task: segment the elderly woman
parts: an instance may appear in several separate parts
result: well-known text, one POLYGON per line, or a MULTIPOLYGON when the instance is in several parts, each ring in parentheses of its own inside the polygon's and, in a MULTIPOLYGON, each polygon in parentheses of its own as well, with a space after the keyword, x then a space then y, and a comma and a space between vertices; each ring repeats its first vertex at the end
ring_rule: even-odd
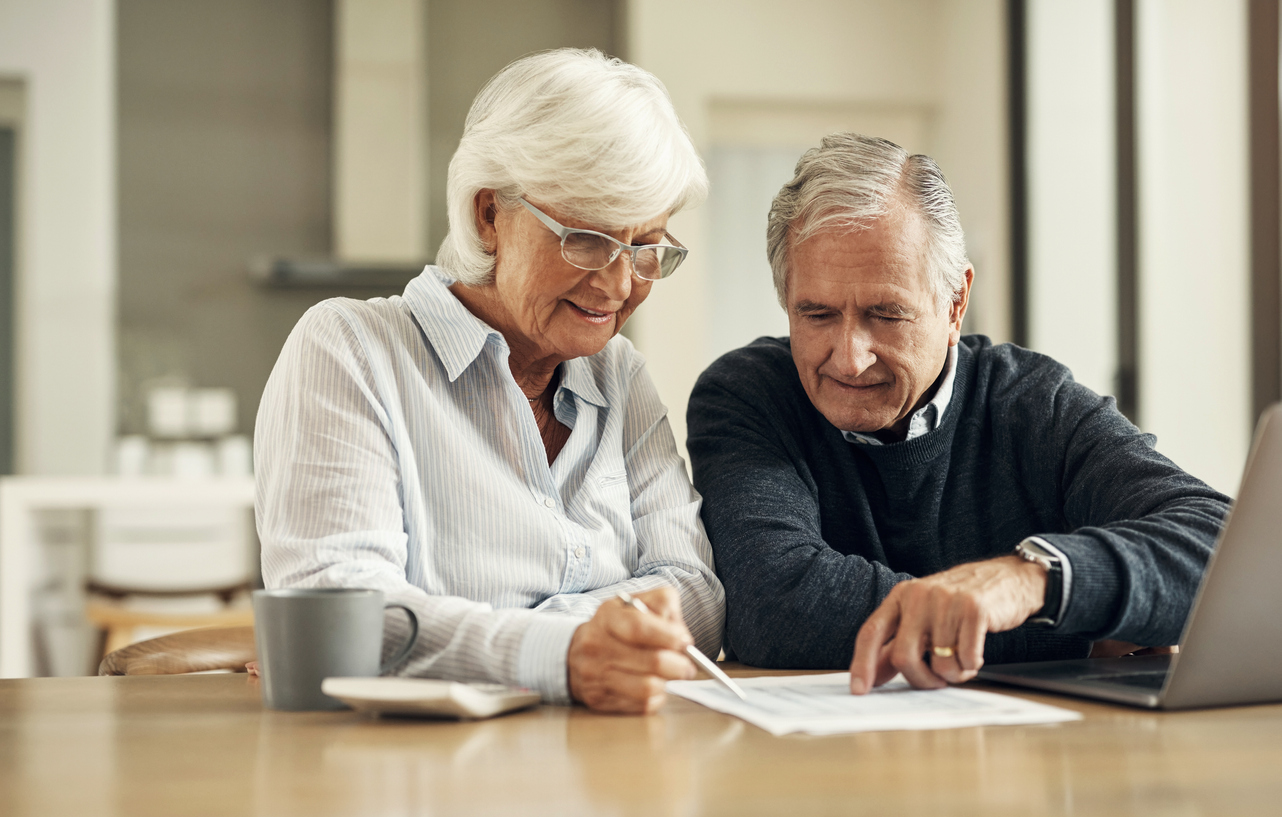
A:
MULTIPOLYGON (((415 610, 422 628, 402 674, 527 686, 553 701, 578 700, 600 710, 648 712, 663 704, 663 682, 695 675, 683 648, 692 643, 710 657, 719 652, 725 601, 699 517, 699 506, 643 358, 618 332, 657 281, 675 272, 687 252, 665 229, 670 215, 706 196, 706 173, 659 80, 642 70, 592 51, 560 50, 522 58, 496 75, 475 99, 448 175, 449 231, 436 260, 397 297, 363 302, 335 298, 312 307, 291 334, 265 389, 256 426, 257 518, 267 587, 376 587, 415 610), (652 616, 618 602, 621 590, 644 600, 652 616)), ((402 614, 389 612, 387 642, 392 647, 408 632, 402 614)))

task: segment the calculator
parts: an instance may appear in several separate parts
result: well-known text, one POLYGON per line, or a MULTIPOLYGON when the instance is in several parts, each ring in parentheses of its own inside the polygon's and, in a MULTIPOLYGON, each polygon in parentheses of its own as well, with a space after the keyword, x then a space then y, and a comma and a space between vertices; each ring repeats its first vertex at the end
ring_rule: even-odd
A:
POLYGON ((387 677, 330 677, 322 681, 322 692, 347 704, 357 711, 385 715, 453 719, 481 719, 537 705, 540 701, 540 694, 526 688, 484 683, 465 683, 440 680, 387 677))

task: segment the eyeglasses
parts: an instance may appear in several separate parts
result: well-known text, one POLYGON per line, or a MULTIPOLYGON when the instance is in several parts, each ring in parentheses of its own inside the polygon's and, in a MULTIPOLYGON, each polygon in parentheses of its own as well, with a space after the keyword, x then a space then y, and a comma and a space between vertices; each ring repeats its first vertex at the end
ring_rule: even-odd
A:
POLYGON ((521 197, 520 202, 550 230, 561 239, 561 254, 567 262, 579 269, 594 271, 606 268, 623 252, 630 253, 633 273, 644 280, 659 280, 672 274, 687 256, 688 250, 666 231, 663 236, 671 243, 634 246, 622 243, 610 236, 591 230, 566 228, 521 197))

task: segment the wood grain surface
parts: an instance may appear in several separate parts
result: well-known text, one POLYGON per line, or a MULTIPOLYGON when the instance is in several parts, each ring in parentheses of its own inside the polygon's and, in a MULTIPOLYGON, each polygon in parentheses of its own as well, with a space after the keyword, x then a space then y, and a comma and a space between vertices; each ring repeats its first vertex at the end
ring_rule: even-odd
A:
POLYGON ((720 815, 925 814, 968 815, 1241 815, 1282 813, 1282 704, 1164 714, 1035 694, 1028 697, 1080 710, 1085 720, 1058 725, 776 738, 743 722, 677 698, 652 717, 601 716, 579 707, 545 707, 488 721, 469 723, 376 719, 352 713, 284 713, 262 708, 256 679, 241 675, 0 680, 0 816, 163 815, 720 815))
POLYGON ((173 675, 216 670, 245 671, 245 665, 256 659, 254 630, 252 626, 230 626, 187 630, 132 644, 108 653, 99 667, 99 675, 173 675))

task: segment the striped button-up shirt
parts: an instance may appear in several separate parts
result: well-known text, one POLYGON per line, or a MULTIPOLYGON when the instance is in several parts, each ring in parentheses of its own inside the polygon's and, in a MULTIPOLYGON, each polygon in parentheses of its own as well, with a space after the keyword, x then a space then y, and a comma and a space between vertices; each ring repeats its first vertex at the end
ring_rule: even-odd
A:
MULTIPOLYGON (((415 610, 421 629, 402 674, 527 686, 551 701, 568 701, 566 658, 573 631, 613 595, 669 585, 678 590, 685 619, 699 649, 716 658, 724 621, 724 595, 699 516, 700 499, 690 484, 661 404, 640 355, 625 338, 614 337, 599 354, 562 363, 553 407, 557 418, 573 432, 550 467, 536 421, 508 366, 509 347, 502 335, 469 312, 446 287, 453 282, 442 270, 429 266, 400 296, 366 301, 331 299, 311 308, 288 338, 261 400, 255 433, 256 507, 264 580, 268 587, 363 587, 379 589, 415 610)), ((409 633, 403 613, 391 612, 386 650, 409 633)))

